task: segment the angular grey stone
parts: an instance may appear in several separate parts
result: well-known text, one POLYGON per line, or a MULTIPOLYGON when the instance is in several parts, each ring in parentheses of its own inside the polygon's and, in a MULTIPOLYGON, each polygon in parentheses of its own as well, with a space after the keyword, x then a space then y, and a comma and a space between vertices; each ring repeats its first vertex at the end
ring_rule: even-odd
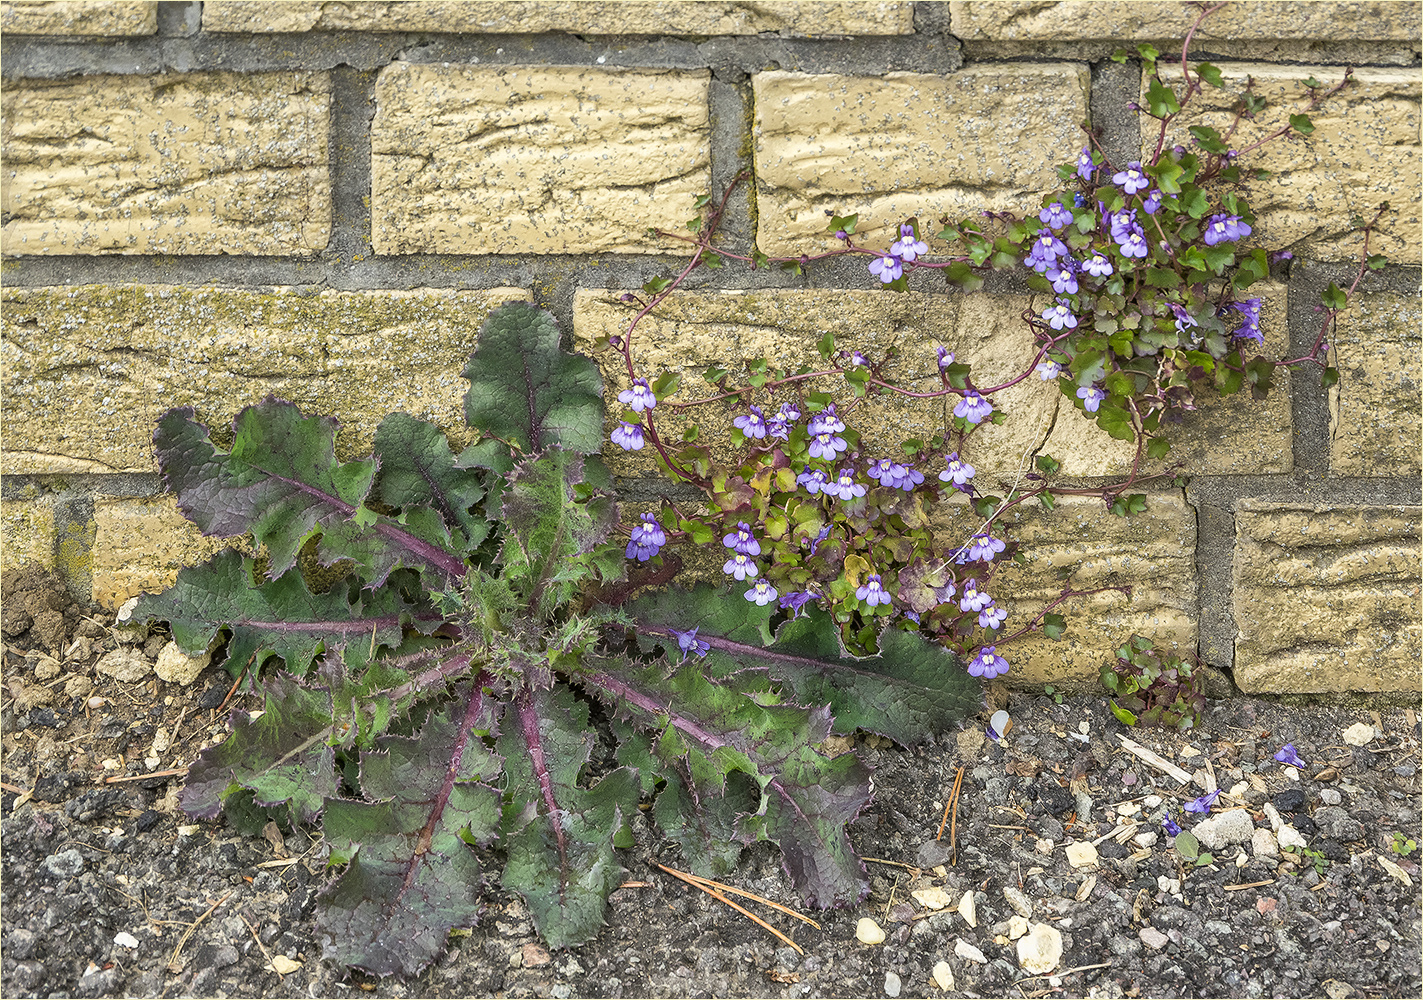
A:
POLYGON ((1250 813, 1243 809, 1236 809, 1211 816, 1197 824, 1190 832, 1194 834, 1201 846, 1208 851, 1216 851, 1228 845, 1245 843, 1251 840, 1254 828, 1250 813))
POLYGON ((1346 843, 1364 839, 1365 829, 1361 823, 1350 816, 1346 810, 1337 806, 1324 806, 1314 812, 1313 818, 1321 834, 1331 839, 1346 843))

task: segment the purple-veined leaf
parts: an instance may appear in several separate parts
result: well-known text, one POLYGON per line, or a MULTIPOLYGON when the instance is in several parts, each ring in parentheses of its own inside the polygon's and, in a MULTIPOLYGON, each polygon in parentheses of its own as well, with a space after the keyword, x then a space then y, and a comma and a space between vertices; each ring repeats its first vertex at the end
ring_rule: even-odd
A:
POLYGON ((733 593, 702 585, 691 589, 672 588, 637 601, 627 609, 642 625, 638 641, 648 650, 655 643, 666 645, 671 632, 698 627, 698 638, 710 644, 703 668, 718 677, 740 669, 762 669, 786 685, 788 698, 807 706, 830 705, 836 733, 850 733, 860 729, 886 736, 909 747, 932 735, 946 732, 982 708, 982 687, 951 652, 914 633, 887 628, 880 635, 881 653, 865 658, 845 653, 838 630, 825 612, 815 607, 780 626, 773 642, 767 627, 770 609, 759 609, 733 593))
POLYGON ((810 747, 829 736, 831 720, 828 709, 775 704, 762 671, 740 671, 717 683, 702 674, 698 663, 688 663, 669 677, 656 668, 601 659, 583 679, 586 685, 630 716, 639 727, 660 733, 653 750, 665 769, 685 767, 689 797, 660 807, 660 816, 672 820, 668 832, 684 843, 699 835, 714 836, 706 851, 693 847, 687 857, 697 864, 711 864, 713 856, 729 854, 734 844, 764 837, 780 846, 787 871, 810 904, 822 907, 845 905, 862 900, 868 891, 865 871, 843 828, 872 797, 868 769, 851 753, 829 759, 810 747), (734 771, 753 778, 763 791, 754 815, 728 815, 727 803, 716 801, 725 794, 725 777, 734 771))
POLYGON ((175 642, 189 655, 198 655, 210 647, 220 629, 230 629, 225 666, 234 676, 250 664, 253 674, 269 656, 282 657, 289 673, 304 675, 315 658, 330 647, 346 646, 348 665, 355 669, 368 662, 371 652, 400 648, 406 626, 430 633, 445 621, 429 604, 411 605, 393 585, 361 592, 353 599, 345 582, 322 594, 312 594, 299 572, 290 571, 257 587, 252 586, 252 560, 233 550, 224 550, 207 563, 181 570, 173 587, 159 595, 142 595, 134 612, 137 620, 158 619, 170 622, 175 642))
POLYGON ((501 884, 524 897, 538 930, 551 947, 566 947, 589 941, 605 922, 606 898, 621 882, 625 873, 616 856, 615 847, 632 845, 627 819, 637 808, 639 788, 635 770, 619 767, 588 789, 577 784, 592 747, 593 732, 588 725, 587 708, 561 686, 548 690, 525 688, 516 696, 497 746, 506 759, 506 790, 515 796, 504 812, 504 844, 508 857, 501 884))
POLYGON ((322 821, 333 862, 348 861, 346 869, 319 897, 318 929, 326 958, 380 975, 398 972, 413 976, 442 952, 450 928, 473 925, 480 909, 481 870, 469 843, 487 845, 497 837, 500 821, 500 792, 490 782, 498 776, 503 762, 486 748, 479 734, 495 731, 503 704, 489 698, 482 687, 488 676, 458 688, 456 700, 428 718, 416 738, 389 736, 378 739, 376 749, 361 753, 360 787, 369 802, 329 798, 322 821))
POLYGON ((403 509, 425 507, 437 512, 451 534, 453 547, 460 552, 471 552, 489 533, 489 522, 470 510, 484 495, 481 474, 458 467, 443 432, 436 426, 403 413, 393 413, 383 419, 377 430, 373 448, 381 463, 375 484, 374 499, 388 506, 403 509))
POLYGON ((331 690, 305 687, 289 675, 279 674, 265 682, 265 711, 255 719, 244 712, 234 712, 232 733, 222 744, 203 750, 189 770, 178 800, 184 811, 195 818, 210 819, 217 817, 224 799, 239 788, 252 789, 257 806, 269 806, 290 803, 293 815, 299 822, 312 822, 322 810, 325 800, 338 792, 333 743, 340 742, 331 690))
POLYGON ((336 421, 328 417, 303 417, 295 405, 270 396, 257 405, 244 408, 234 420, 233 448, 225 453, 214 447, 207 429, 195 421, 192 408, 173 409, 160 416, 154 442, 167 486, 176 493, 180 510, 207 535, 230 536, 251 532, 258 543, 267 545, 274 577, 294 566, 299 549, 315 532, 323 533, 322 561, 325 566, 347 556, 368 570, 369 584, 378 586, 393 567, 401 564, 433 572, 445 580, 463 577, 464 561, 442 544, 436 526, 424 522, 408 526, 364 508, 378 464, 374 459, 337 463, 334 451, 336 421))
POLYGON ((466 421, 472 427, 512 445, 526 455, 554 446, 587 455, 601 450, 603 414, 601 375, 592 359, 560 350, 560 331, 552 315, 528 303, 515 302, 501 307, 491 314, 480 331, 479 344, 463 374, 471 383, 465 399, 466 421))

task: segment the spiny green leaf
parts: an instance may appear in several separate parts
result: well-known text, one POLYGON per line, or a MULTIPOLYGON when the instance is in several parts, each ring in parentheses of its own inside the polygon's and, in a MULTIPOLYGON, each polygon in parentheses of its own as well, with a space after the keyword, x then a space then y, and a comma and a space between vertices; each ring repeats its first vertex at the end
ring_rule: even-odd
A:
POLYGON ((600 450, 603 420, 602 379, 592 359, 561 351, 558 326, 550 314, 528 303, 510 303, 493 312, 480 331, 479 345, 462 374, 471 382, 464 402, 468 425, 509 442, 527 454, 556 445, 570 451, 589 454, 600 450))
POLYGON ((614 770, 589 789, 576 784, 593 745, 586 707, 562 687, 549 690, 526 689, 517 696, 497 746, 506 759, 506 790, 513 798, 505 808, 503 830, 508 858, 501 884, 524 897, 539 932, 552 948, 570 947, 591 940, 605 921, 606 898, 622 881, 625 873, 617 859, 614 842, 637 807, 639 793, 636 773, 625 767, 614 770))
POLYGON ((134 613, 140 621, 155 619, 171 622, 175 642, 191 656, 209 649, 221 628, 231 630, 225 664, 234 676, 250 665, 254 673, 271 655, 281 657, 290 673, 302 675, 321 652, 347 645, 355 655, 348 659, 353 667, 363 665, 371 644, 378 651, 400 646, 404 627, 419 627, 427 634, 444 622, 429 603, 410 604, 393 585, 362 592, 354 599, 346 585, 339 585, 324 594, 312 594, 299 572, 292 571, 256 587, 251 586, 252 560, 233 550, 224 550, 207 563, 181 570, 173 587, 159 595, 142 595, 134 613))
POLYGON ((449 929, 473 924, 480 908, 481 871, 468 842, 487 844, 496 839, 501 819, 499 791, 489 783, 499 775, 502 760, 487 751, 475 732, 496 729, 501 704, 488 699, 477 683, 460 688, 457 699, 429 718, 416 738, 385 737, 361 756, 361 786, 369 802, 334 798, 327 800, 323 826, 333 859, 349 859, 349 864, 334 884, 320 895, 317 927, 323 942, 324 957, 380 975, 398 972, 413 976, 442 952, 449 929))
POLYGON ((395 413, 386 417, 378 427, 373 450, 381 462, 374 492, 374 500, 394 508, 428 507, 436 511, 452 534, 456 548, 466 552, 473 550, 489 533, 489 523, 471 511, 484 494, 481 474, 456 466, 455 459, 443 432, 436 426, 403 413, 395 413))

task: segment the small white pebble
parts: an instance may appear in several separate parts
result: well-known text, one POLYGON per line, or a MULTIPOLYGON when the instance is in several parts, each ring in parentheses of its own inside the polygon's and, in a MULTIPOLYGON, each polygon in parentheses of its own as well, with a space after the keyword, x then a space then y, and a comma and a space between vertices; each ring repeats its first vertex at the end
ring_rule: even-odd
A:
POLYGON ((1089 842, 1076 842, 1066 847, 1065 853, 1070 865, 1080 868, 1096 864, 1098 860, 1098 852, 1096 847, 1089 842))
POLYGON ((971 890, 965 892, 958 906, 958 912, 972 928, 976 928, 977 924, 976 905, 974 892, 971 890))
POLYGON ((872 945, 883 943, 886 937, 885 933, 873 919, 868 917, 862 917, 857 921, 856 930, 856 938, 862 943, 872 945))
POLYGON ((130 949, 135 949, 139 947, 139 941, 129 933, 125 931, 120 931, 113 939, 115 944, 130 949))
POLYGON ((945 961, 941 960, 934 965, 932 972, 932 977, 936 985, 943 991, 949 991, 955 988, 955 980, 951 966, 945 961))
POLYGON ((959 938, 955 944, 955 954, 960 958, 980 964, 987 964, 987 960, 983 953, 976 947, 959 938))
POLYGON ((901 989, 901 981, 899 976, 895 973, 891 971, 886 973, 884 983, 884 991, 886 995, 891 998, 896 998, 900 995, 901 989))

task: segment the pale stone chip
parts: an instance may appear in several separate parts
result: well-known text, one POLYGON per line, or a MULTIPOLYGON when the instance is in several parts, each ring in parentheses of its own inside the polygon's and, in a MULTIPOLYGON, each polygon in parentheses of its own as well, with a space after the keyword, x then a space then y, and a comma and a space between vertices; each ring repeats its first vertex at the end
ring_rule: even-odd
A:
POLYGON ((212 658, 208 652, 195 657, 184 654, 175 642, 170 641, 161 649, 154 668, 155 672, 163 681, 185 686, 192 684, 206 667, 212 658))
POLYGON ((1371 742, 1374 737, 1374 727, 1367 723, 1360 722, 1353 725, 1343 731, 1342 736, 1345 743, 1351 746, 1361 747, 1371 742))
POLYGON ((136 650, 126 647, 120 647, 104 655, 95 665, 96 672, 109 676, 122 683, 135 683, 147 677, 152 670, 153 664, 136 650))
POLYGON ((958 912, 971 927, 976 928, 977 924, 976 904, 974 890, 969 890, 964 893, 958 907, 958 912))
POLYGON ((1093 844, 1085 842, 1077 842, 1067 846, 1065 852, 1069 863, 1074 867, 1080 868, 1095 865, 1098 860, 1098 851, 1093 844))
POLYGON ((294 961, 281 954, 273 956, 270 966, 278 975, 286 975, 295 972, 301 968, 301 963, 294 961))
POLYGON ((862 917, 857 921, 856 930, 856 939, 865 944, 873 945, 882 943, 886 936, 884 931, 872 918, 862 917))
POLYGON ((1020 967, 1031 975, 1043 975, 1057 967, 1063 955, 1063 945, 1061 933, 1055 928, 1046 924, 1037 923, 1031 926, 1029 933, 1017 941, 1017 951, 1020 967))
POLYGON ((976 947, 959 938, 955 944, 955 955, 961 958, 980 964, 987 964, 987 960, 983 953, 976 947))
POLYGON ((943 909, 950 905, 951 900, 945 889, 938 887, 916 890, 911 893, 912 897, 922 905, 931 910, 938 910, 943 909))
POLYGON ((139 941, 132 935, 125 931, 120 931, 113 939, 115 944, 130 949, 135 949, 139 947, 139 941))
POLYGON ((942 991, 954 990, 955 980, 951 966, 945 961, 941 960, 934 965, 931 975, 935 983, 942 991))
POLYGON ((1411 878, 1406 871, 1394 862, 1379 855, 1378 860, 1380 864, 1387 873, 1403 882, 1405 886, 1411 887, 1413 883, 1411 878))

